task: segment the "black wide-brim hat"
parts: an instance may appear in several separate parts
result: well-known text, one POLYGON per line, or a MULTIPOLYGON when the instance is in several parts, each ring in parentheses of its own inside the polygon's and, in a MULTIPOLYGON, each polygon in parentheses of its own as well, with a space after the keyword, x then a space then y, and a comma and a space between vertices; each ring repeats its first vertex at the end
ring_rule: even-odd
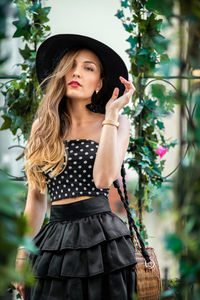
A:
POLYGON ((39 47, 37 51, 36 58, 36 72, 39 83, 40 83, 46 78, 51 75, 58 63, 61 59, 69 50, 82 48, 86 48, 91 50, 97 55, 101 62, 103 66, 104 75, 107 79, 106 84, 101 90, 104 100, 104 104, 111 98, 114 88, 117 87, 119 88, 119 96, 121 96, 124 92, 125 87, 124 86, 119 79, 119 76, 121 76, 128 80, 128 71, 124 62, 120 56, 112 49, 108 46, 101 42, 95 39, 86 36, 74 34, 57 34, 46 39, 39 47))

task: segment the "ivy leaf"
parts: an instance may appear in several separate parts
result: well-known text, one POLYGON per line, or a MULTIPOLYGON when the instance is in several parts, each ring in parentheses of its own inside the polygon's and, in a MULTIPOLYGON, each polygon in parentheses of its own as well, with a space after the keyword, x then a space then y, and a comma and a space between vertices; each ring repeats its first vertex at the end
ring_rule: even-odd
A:
POLYGON ((163 52, 160 56, 160 62, 163 63, 169 63, 170 60, 168 54, 163 54, 163 52))
POLYGON ((134 57, 136 52, 136 50, 131 48, 124 51, 129 54, 129 57, 134 57))
POLYGON ((156 106, 157 100, 148 99, 148 100, 144 102, 145 107, 146 106, 151 110, 157 109, 156 108, 156 106))
POLYGON ((130 107, 129 106, 125 106, 124 108, 123 106, 123 114, 128 115, 130 115, 131 111, 132 111, 130 107))
POLYGON ((152 84, 151 88, 152 90, 152 96, 157 98, 159 99, 165 94, 166 88, 164 85, 160 84, 152 84))
POLYGON ((144 48, 140 50, 137 55, 140 56, 141 55, 145 55, 143 56, 148 55, 149 55, 150 51, 150 48, 149 50, 144 48))
POLYGON ((172 147, 176 147, 174 146, 178 145, 178 141, 176 140, 172 140, 170 143, 171 148, 172 147))
MULTIPOLYGON (((149 61, 150 60, 148 55, 137 54, 136 59, 137 57, 137 63, 139 67, 143 66, 143 65, 147 64, 147 68, 149 64, 150 66, 149 61)), ((147 54, 146 50, 145 53, 147 54)))
POLYGON ((0 130, 5 130, 10 128, 12 121, 7 115, 3 115, 2 117, 4 120, 4 122, 1 126, 0 130))
POLYGON ((129 5, 128 0, 122 0, 121 2, 121 6, 125 8, 127 8, 129 5))
POLYGON ((154 45, 155 50, 159 53, 157 54, 162 54, 166 49, 167 51, 167 48, 169 41, 168 41, 161 35, 160 34, 156 35, 153 39, 154 45))
POLYGON ((30 34, 30 30, 31 28, 28 18, 25 16, 21 16, 19 20, 13 21, 13 25, 15 25, 17 29, 14 34, 13 37, 19 37, 24 36, 25 39, 28 39, 30 34))
POLYGON ((160 1, 154 0, 147 0, 146 4, 145 5, 147 9, 147 10, 151 10, 157 12, 159 14, 166 16, 168 19, 173 13, 174 1, 172 0, 164 0, 160 1))
POLYGON ((45 23, 49 21, 49 18, 46 16, 49 14, 51 7, 46 7, 42 8, 41 5, 41 3, 34 2, 34 4, 29 8, 29 12, 33 14, 34 18, 34 20, 36 23, 39 22, 41 24, 45 23))
POLYGON ((164 123, 158 120, 157 120, 156 124, 160 130, 164 129, 165 127, 164 128, 164 123))
POLYGON ((48 31, 50 31, 50 26, 45 26, 45 30, 48 31))
POLYGON ((134 49, 138 41, 138 37, 134 37, 134 38, 131 36, 130 35, 128 39, 125 40, 128 41, 130 44, 132 49, 134 49))
POLYGON ((124 17, 124 15, 123 11, 118 9, 116 14, 115 15, 117 18, 122 19, 120 18, 124 17))
POLYGON ((160 32, 163 21, 162 19, 158 19, 156 25, 157 30, 160 32))
POLYGON ((137 165, 139 165, 144 169, 147 167, 149 167, 149 164, 147 162, 141 161, 137 163, 139 164, 137 165))
POLYGON ((151 163, 151 162, 148 156, 142 153, 139 154, 142 156, 142 161, 148 162, 149 166, 151 163))
POLYGON ((131 23, 129 24, 123 23, 123 25, 126 31, 130 32, 134 31, 132 30, 137 26, 135 24, 131 23))
POLYGON ((27 58, 28 60, 31 54, 31 49, 29 48, 27 44, 26 44, 24 49, 19 49, 19 51, 21 55, 26 61, 27 58))
POLYGON ((150 154, 150 152, 148 147, 146 146, 145 146, 141 147, 141 148, 145 155, 146 154, 148 157, 150 154))
POLYGON ((51 9, 51 7, 43 7, 45 8, 40 8, 42 9, 38 10, 38 15, 40 23, 43 24, 49 21, 49 18, 47 16, 49 13, 51 9))

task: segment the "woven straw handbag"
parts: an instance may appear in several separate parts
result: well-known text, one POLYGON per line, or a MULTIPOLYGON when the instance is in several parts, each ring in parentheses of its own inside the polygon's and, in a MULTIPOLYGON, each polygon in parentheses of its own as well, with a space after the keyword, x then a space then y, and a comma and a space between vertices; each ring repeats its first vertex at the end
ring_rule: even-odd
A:
POLYGON ((135 267, 137 280, 137 290, 138 300, 157 300, 160 298, 161 288, 162 288, 160 272, 158 263, 156 255, 154 249, 151 247, 147 247, 145 248, 148 254, 150 260, 148 263, 145 259, 142 253, 142 249, 139 244, 135 237, 134 236, 133 241, 133 242, 135 250, 135 254, 137 263, 135 267))
POLYGON ((122 194, 120 187, 119 181, 117 179, 114 183, 114 186, 117 188, 119 193, 127 212, 130 231, 135 251, 135 254, 137 263, 135 267, 136 273, 136 280, 137 284, 136 289, 138 300, 156 300, 160 299, 162 284, 159 266, 157 258, 154 249, 151 247, 146 247, 143 241, 133 218, 129 208, 128 198, 128 194, 126 188, 125 178, 126 172, 123 164, 122 163, 121 174, 123 177, 123 185, 125 198, 122 194), (132 233, 134 228, 135 234, 132 233))

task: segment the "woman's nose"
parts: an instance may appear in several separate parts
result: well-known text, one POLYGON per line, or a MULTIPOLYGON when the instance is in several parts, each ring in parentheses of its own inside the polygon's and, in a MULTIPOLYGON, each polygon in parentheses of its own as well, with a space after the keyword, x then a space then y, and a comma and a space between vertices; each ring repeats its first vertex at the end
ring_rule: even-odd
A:
POLYGON ((79 67, 75 67, 72 74, 74 77, 80 77, 81 76, 81 72, 79 67))

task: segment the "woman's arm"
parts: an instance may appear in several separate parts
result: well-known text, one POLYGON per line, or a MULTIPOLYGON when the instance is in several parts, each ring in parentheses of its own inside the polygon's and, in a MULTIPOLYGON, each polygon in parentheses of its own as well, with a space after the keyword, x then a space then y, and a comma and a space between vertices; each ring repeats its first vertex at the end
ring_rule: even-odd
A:
POLYGON ((109 188, 114 181, 120 177, 121 166, 125 157, 126 152, 129 144, 130 130, 130 122, 128 118, 124 115, 119 115, 115 113, 110 114, 106 114, 105 119, 110 119, 115 121, 119 121, 119 127, 114 126, 110 125, 103 125, 99 145, 94 165, 93 173, 94 183, 97 188, 109 188))
MULTIPOLYGON (((41 228, 44 221, 45 214, 47 209, 47 193, 43 194, 40 193, 38 189, 33 189, 29 187, 28 189, 28 193, 25 207, 24 211, 24 215, 28 218, 27 219, 28 224, 32 231, 28 236, 32 238, 33 239, 37 234, 41 228)), ((27 256, 27 252, 23 249, 19 249, 18 252, 17 257, 25 257, 27 256)))
MULTIPOLYGON (((25 208, 24 210, 24 214, 27 218, 28 225, 32 230, 32 234, 31 232, 30 236, 32 239, 39 231, 43 223, 45 215, 47 208, 47 190, 45 194, 41 194, 39 190, 40 189, 35 189, 28 185, 28 190, 25 208)), ((37 119, 33 122, 32 126, 30 136, 35 133, 38 126, 38 124, 39 120, 37 119)), ((21 251, 20 254, 26 252, 23 250, 18 250, 21 251)))
POLYGON ((126 105, 128 104, 135 89, 132 83, 126 80, 120 76, 120 81, 124 84, 125 88, 124 94, 121 97, 117 98, 119 93, 119 89, 117 88, 114 89, 111 99, 107 102, 106 107, 105 120, 112 120, 116 122, 119 121, 119 129, 115 126, 107 124, 102 127, 102 130, 98 149, 94 165, 93 172, 93 176, 94 182, 97 188, 109 188, 114 181, 120 177, 120 173, 122 164, 129 144, 130 132, 130 123, 128 118, 123 115, 119 115, 120 110, 126 105))
POLYGON ((32 229, 31 237, 33 238, 38 233, 42 226, 47 208, 47 193, 43 194, 41 194, 39 190, 30 188, 29 186, 28 190, 28 194, 27 196, 26 205, 24 211, 24 215, 27 216, 27 220, 29 225, 32 229))
MULTIPOLYGON (((39 231, 43 223, 44 218, 47 207, 47 195, 45 194, 41 194, 38 190, 30 188, 29 187, 24 213, 27 217, 28 224, 32 230, 32 232, 30 236, 33 238, 39 231)), ((24 263, 24 259, 26 259, 28 255, 26 251, 22 249, 18 249, 17 255, 16 258, 16 270, 20 273, 22 268, 23 268, 24 263)), ((22 296, 24 300, 25 298, 26 287, 24 283, 12 282, 12 284, 19 292, 22 296)))

